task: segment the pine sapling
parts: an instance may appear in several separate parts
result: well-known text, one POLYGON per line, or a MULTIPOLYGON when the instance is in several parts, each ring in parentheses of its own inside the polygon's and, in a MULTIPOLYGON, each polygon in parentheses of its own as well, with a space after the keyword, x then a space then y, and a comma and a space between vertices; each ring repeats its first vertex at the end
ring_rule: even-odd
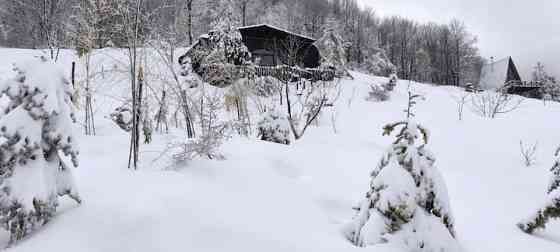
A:
POLYGON ((529 234, 533 234, 536 230, 545 228, 547 223, 552 219, 556 219, 560 218, 560 147, 555 153, 555 157, 556 159, 551 169, 552 176, 547 192, 547 199, 543 207, 536 212, 536 213, 525 220, 516 225, 523 231, 529 234))
POLYGON ((383 130, 383 135, 389 136, 395 133, 395 140, 389 149, 382 157, 371 174, 370 190, 366 193, 366 197, 357 209, 357 213, 353 220, 344 229, 346 237, 357 246, 365 246, 390 242, 399 243, 406 246, 412 251, 454 251, 459 248, 455 240, 454 223, 449 204, 446 186, 442 177, 434 166, 435 157, 427 148, 430 134, 427 129, 413 120, 414 115, 413 108, 420 96, 409 93, 408 106, 406 110, 407 120, 386 125, 383 130), (431 234, 440 234, 436 237, 431 234))
POLYGON ((64 74, 51 62, 43 57, 16 67, 17 76, 13 79, 7 81, 0 85, 0 94, 8 98, 9 104, 4 114, 0 119, 0 225, 10 232, 10 242, 13 243, 27 236, 32 231, 47 223, 55 214, 58 203, 58 196, 66 195, 81 204, 81 199, 76 188, 71 168, 62 157, 62 154, 69 157, 74 167, 78 166, 78 150, 76 138, 73 134, 72 125, 75 121, 71 99, 72 89, 69 82, 65 79, 64 74))

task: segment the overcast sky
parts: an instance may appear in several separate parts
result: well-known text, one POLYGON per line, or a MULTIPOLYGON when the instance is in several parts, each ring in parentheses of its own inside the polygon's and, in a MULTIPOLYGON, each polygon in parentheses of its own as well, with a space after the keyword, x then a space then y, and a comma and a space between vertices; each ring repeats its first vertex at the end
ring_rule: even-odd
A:
POLYGON ((380 16, 398 15, 425 22, 430 21, 441 23, 446 23, 455 18, 464 21, 471 33, 477 35, 482 56, 488 58, 492 56, 498 59, 512 56, 522 74, 526 78, 537 61, 544 62, 548 72, 560 78, 560 0, 358 0, 361 4, 371 6, 380 16))

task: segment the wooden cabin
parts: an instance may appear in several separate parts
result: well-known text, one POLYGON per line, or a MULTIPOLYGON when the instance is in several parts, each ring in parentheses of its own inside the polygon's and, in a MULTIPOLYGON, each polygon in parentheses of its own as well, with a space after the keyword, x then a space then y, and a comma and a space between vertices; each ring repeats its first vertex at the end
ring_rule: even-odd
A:
POLYGON ((503 90, 510 94, 514 94, 532 97, 542 87, 541 83, 523 81, 513 60, 512 57, 508 57, 501 60, 489 63, 483 66, 479 85, 481 89, 490 90, 492 89, 497 90, 503 90))
MULTIPOLYGON (((334 69, 319 69, 320 65, 321 57, 318 49, 314 44, 316 40, 309 37, 291 32, 270 25, 263 24, 243 27, 238 28, 243 42, 251 54, 252 61, 256 67, 254 69, 256 76, 271 76, 283 81, 287 81, 300 78, 315 81, 331 81, 335 79, 335 73, 334 69)), ((197 57, 196 52, 198 48, 204 48, 210 45, 210 35, 202 35, 198 40, 183 56, 179 58, 179 64, 185 64, 184 57, 197 57)), ((193 68, 197 73, 202 74, 209 69, 211 70, 214 66, 205 66, 201 69, 197 62, 193 62, 193 68)), ((242 74, 248 71, 245 66, 241 66, 240 62, 233 62, 235 66, 229 67, 237 67, 236 71, 242 74)))
POLYGON ((248 26, 239 28, 244 43, 248 48, 252 55, 253 61, 256 65, 265 66, 278 66, 285 65, 292 66, 296 65, 305 68, 316 68, 320 66, 320 56, 319 51, 314 45, 316 40, 312 38, 294 33, 266 24, 248 26))

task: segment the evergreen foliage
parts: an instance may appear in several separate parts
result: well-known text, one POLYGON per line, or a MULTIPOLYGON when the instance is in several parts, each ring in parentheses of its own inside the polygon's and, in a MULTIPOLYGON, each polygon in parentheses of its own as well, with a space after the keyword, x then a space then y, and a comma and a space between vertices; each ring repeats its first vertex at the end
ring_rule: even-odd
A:
POLYGON ((366 100, 375 102, 379 102, 386 101, 390 99, 390 95, 388 90, 383 86, 379 86, 379 85, 374 84, 370 86, 370 90, 366 99, 366 100))
MULTIPOLYGON (((251 57, 249 50, 243 43, 241 34, 237 28, 237 23, 233 10, 233 2, 229 0, 224 0, 224 8, 219 19, 215 20, 212 24, 213 30, 208 33, 205 37, 208 42, 204 45, 197 45, 193 46, 181 61, 184 69, 189 69, 201 76, 203 81, 215 86, 222 87, 229 86, 245 75, 235 65, 249 65, 251 57), (184 66, 189 63, 192 66, 184 66)), ((184 70, 183 75, 187 76, 190 73, 184 70)))
POLYGON ((429 140, 429 133, 427 129, 413 120, 412 108, 420 96, 410 94, 407 111, 407 120, 385 125, 383 135, 390 135, 396 132, 396 139, 381 159, 371 174, 371 184, 365 198, 357 209, 357 213, 352 222, 345 227, 346 237, 357 246, 365 246, 388 242, 395 242, 402 243, 412 251, 453 251, 458 248, 455 238, 454 223, 450 208, 446 186, 439 172, 434 165, 435 157, 426 147, 429 140))
POLYGON ((393 91, 396 86, 398 82, 398 77, 396 73, 391 73, 389 77, 389 82, 384 85, 386 86, 384 86, 387 91, 393 91))
POLYGON ((519 223, 517 225, 520 229, 527 233, 532 234, 536 230, 545 228, 550 219, 555 219, 560 218, 560 147, 555 154, 556 159, 551 169, 550 170, 552 174, 551 180, 547 190, 547 199, 543 207, 537 211, 534 215, 519 223))
POLYGON ((58 202, 58 196, 68 195, 76 201, 82 203, 74 182, 71 168, 60 155, 64 154, 70 158, 74 167, 78 166, 78 150, 76 138, 73 134, 72 125, 75 121, 71 100, 72 90, 70 84, 54 64, 43 58, 39 58, 16 67, 17 76, 13 79, 7 81, 0 85, 0 93, 9 99, 10 103, 0 121, 0 222, 11 234, 10 241, 14 242, 23 238, 33 230, 45 224, 54 216, 58 202))
POLYGON ((129 104, 124 105, 116 108, 113 113, 110 114, 112 121, 116 123, 121 129, 129 133, 132 129, 132 109, 131 109, 129 104))

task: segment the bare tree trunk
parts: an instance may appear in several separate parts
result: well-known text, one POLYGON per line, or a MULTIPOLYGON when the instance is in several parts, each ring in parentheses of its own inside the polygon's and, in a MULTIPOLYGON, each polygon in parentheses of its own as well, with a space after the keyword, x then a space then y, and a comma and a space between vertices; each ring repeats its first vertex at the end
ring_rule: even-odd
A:
POLYGON ((192 23, 192 6, 193 0, 187 0, 186 4, 187 14, 187 33, 189 41, 189 45, 191 45, 193 44, 193 40, 192 23))
POLYGON ((241 4, 242 4, 241 8, 242 18, 242 26, 244 26, 244 28, 247 24, 247 10, 248 0, 243 0, 241 4))
MULTIPOLYGON (((140 26, 141 21, 140 17, 141 13, 142 0, 135 0, 134 13, 130 14, 130 10, 126 9, 121 11, 129 13, 123 13, 125 20, 125 30, 128 42, 131 84, 132 106, 132 111, 133 115, 130 148, 128 167, 136 170, 139 158, 139 123, 140 105, 139 90, 137 84, 138 49, 140 26)), ((138 82, 143 79, 141 67, 138 76, 138 82)))
MULTIPOLYGON (((187 131, 187 134, 188 138, 193 138, 195 137, 195 133, 193 125, 192 118, 188 104, 188 102, 187 95, 185 90, 181 90, 181 101, 182 109, 185 119, 187 131)), ((203 101, 201 99, 201 110, 202 108, 202 103, 203 101)))

